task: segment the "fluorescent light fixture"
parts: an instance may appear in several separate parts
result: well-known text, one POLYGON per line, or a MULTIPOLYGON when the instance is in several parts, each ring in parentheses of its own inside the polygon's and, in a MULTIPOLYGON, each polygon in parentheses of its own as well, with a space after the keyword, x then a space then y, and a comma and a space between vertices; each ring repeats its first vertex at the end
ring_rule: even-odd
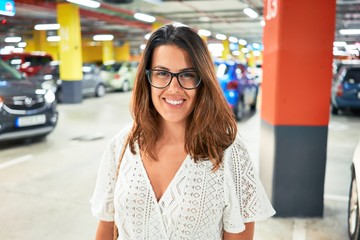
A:
POLYGON ((14 48, 13 51, 15 53, 20 53, 24 52, 24 49, 22 48, 14 48))
POLYGON ((19 42, 18 44, 18 48, 19 47, 23 48, 27 46, 27 43, 25 42, 19 42))
POLYGON ((140 47, 141 50, 143 50, 147 47, 146 46, 145 44, 141 44, 140 47))
POLYGON ((236 50, 234 51, 232 51, 232 55, 237 56, 241 55, 240 54, 240 51, 236 50))
POLYGON ((21 42, 21 37, 6 37, 4 41, 7 43, 16 43, 21 42))
POLYGON ((144 36, 144 37, 147 41, 150 37, 152 33, 148 33, 144 36))
POLYGON ((38 24, 34 26, 34 29, 37 30, 56 30, 60 29, 60 24, 38 24))
POLYGON ((259 43, 252 43, 252 48, 255 50, 259 50, 261 47, 259 43))
POLYGON ((142 21, 151 23, 155 22, 156 18, 153 16, 141 13, 135 13, 134 16, 135 19, 142 21))
POLYGON ((60 36, 49 36, 48 38, 47 36, 47 41, 50 42, 58 42, 62 39, 61 38, 60 36))
POLYGON ((243 11, 245 14, 251 18, 256 18, 258 17, 258 13, 253 10, 254 9, 249 8, 245 8, 243 11))
POLYGON ((215 38, 216 36, 216 39, 221 40, 226 40, 227 39, 226 35, 222 34, 216 34, 215 38))
POLYGON ((200 18, 199 16, 199 21, 204 22, 209 22, 210 20, 210 18, 206 16, 201 16, 200 18))
POLYGON ((256 51, 253 51, 253 56, 260 56, 261 54, 262 53, 258 50, 254 50, 256 51))
POLYGON ((343 47, 347 45, 347 43, 343 41, 335 41, 334 43, 333 41, 333 46, 336 47, 343 47))
POLYGON ((240 50, 244 53, 248 53, 249 51, 249 49, 247 48, 243 48, 240 50))
POLYGON ((343 35, 360 35, 360 29, 343 29, 339 30, 340 34, 343 35))
POLYGON ((68 2, 74 3, 80 5, 92 8, 99 8, 101 4, 102 3, 92 0, 65 0, 68 2))
POLYGON ((114 39, 114 36, 109 34, 110 35, 103 34, 105 35, 94 35, 93 38, 94 41, 110 41, 114 39))
POLYGON ((238 43, 241 45, 245 45, 243 46, 247 45, 247 41, 243 39, 239 39, 238 43))
POLYGON ((212 56, 217 57, 223 56, 222 55, 222 51, 223 53, 224 48, 223 44, 219 43, 209 43, 208 46, 209 51, 210 51, 212 56))
POLYGON ((201 30, 198 30, 198 34, 201 36, 206 36, 207 37, 211 36, 211 32, 207 30, 203 29, 199 29, 201 30))
POLYGON ((236 37, 232 37, 232 36, 228 38, 229 42, 236 43, 238 43, 238 39, 236 37))
POLYGON ((260 24, 263 28, 266 24, 267 23, 263 20, 262 21, 261 19, 260 24))

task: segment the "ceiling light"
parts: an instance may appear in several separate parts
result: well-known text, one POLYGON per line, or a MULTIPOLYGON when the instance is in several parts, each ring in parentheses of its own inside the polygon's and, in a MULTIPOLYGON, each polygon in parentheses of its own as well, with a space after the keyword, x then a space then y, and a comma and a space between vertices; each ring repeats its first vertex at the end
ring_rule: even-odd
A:
POLYGON ((260 24, 263 28, 266 24, 267 23, 263 20, 262 21, 261 19, 260 24))
POLYGON ((134 16, 135 19, 142 21, 151 23, 155 22, 156 18, 153 16, 141 13, 135 13, 134 16))
POLYGON ((211 36, 211 32, 207 30, 203 29, 199 29, 201 30, 198 30, 198 34, 201 36, 206 36, 207 37, 211 36))
POLYGON ((21 37, 6 37, 4 41, 8 43, 16 43, 21 42, 21 37))
POLYGON ((243 39, 239 39, 238 43, 241 45, 245 45, 243 46, 247 45, 247 41, 243 39))
POLYGON ((140 47, 141 50, 143 50, 147 47, 146 46, 145 44, 141 44, 140 47))
POLYGON ((340 34, 345 35, 360 35, 360 29, 343 29, 339 30, 340 34))
POLYGON ((209 22, 210 20, 210 18, 206 16, 201 16, 200 18, 199 16, 199 21, 204 22, 209 22))
POLYGON ((238 43, 238 39, 236 37, 232 37, 232 36, 228 38, 229 42, 236 43, 238 43))
POLYGON ((114 39, 114 36, 112 35, 107 35, 103 34, 105 35, 94 35, 93 38, 94 41, 110 41, 114 39))
POLYGON ((222 34, 216 34, 215 38, 216 36, 216 39, 221 40, 226 40, 227 36, 226 38, 226 35, 222 34))
POLYGON ((253 10, 254 9, 249 8, 245 8, 243 11, 245 14, 251 18, 256 18, 258 17, 258 13, 253 10))
POLYGON ((60 36, 49 36, 48 38, 47 36, 47 41, 50 42, 58 42, 62 39, 61 38, 60 36))
POLYGON ((347 45, 346 42, 345 42, 335 41, 337 42, 333 42, 333 46, 336 47, 343 47, 347 45))
POLYGON ((18 47, 23 48, 27 46, 27 43, 25 42, 19 42, 18 45, 18 47))
POLYGON ((92 8, 99 8, 101 4, 102 3, 92 0, 65 0, 68 2, 74 3, 80 5, 92 8))
POLYGON ((38 24, 34 26, 34 29, 37 30, 56 30, 60 29, 60 24, 38 24))
POLYGON ((149 40, 151 36, 152 33, 146 33, 148 34, 144 35, 144 38, 147 40, 149 40))

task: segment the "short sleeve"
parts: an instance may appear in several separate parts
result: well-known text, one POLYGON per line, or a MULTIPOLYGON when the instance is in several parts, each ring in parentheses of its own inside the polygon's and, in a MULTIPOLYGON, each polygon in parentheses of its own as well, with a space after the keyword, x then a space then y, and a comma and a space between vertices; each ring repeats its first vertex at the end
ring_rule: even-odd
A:
POLYGON ((100 220, 105 221, 114 221, 114 202, 113 204, 115 186, 116 180, 116 170, 120 155, 126 136, 125 132, 121 132, 109 141, 103 153, 98 171, 96 183, 94 191, 90 201, 91 203, 91 211, 94 216, 100 220))
POLYGON ((245 227, 244 223, 259 221, 273 216, 275 212, 269 200, 261 183, 258 175, 255 170, 253 162, 251 161, 247 150, 244 144, 237 138, 231 146, 225 151, 224 162, 224 182, 225 206, 223 220, 224 230, 231 233, 238 233, 244 231, 245 227))

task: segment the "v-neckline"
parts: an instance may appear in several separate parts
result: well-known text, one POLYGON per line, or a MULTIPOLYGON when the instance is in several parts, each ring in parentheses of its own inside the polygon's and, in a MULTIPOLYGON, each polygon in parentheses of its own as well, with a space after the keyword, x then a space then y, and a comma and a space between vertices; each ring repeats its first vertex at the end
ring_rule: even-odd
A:
POLYGON ((152 184, 151 185, 151 181, 147 172, 144 164, 140 154, 139 153, 139 158, 140 164, 145 175, 146 180, 150 188, 154 201, 158 204, 160 204, 165 196, 166 196, 168 191, 170 191, 169 188, 170 190, 172 186, 178 177, 178 176, 181 172, 189 157, 189 155, 188 153, 178 169, 177 170, 175 174, 171 180, 163 193, 158 200, 152 184))

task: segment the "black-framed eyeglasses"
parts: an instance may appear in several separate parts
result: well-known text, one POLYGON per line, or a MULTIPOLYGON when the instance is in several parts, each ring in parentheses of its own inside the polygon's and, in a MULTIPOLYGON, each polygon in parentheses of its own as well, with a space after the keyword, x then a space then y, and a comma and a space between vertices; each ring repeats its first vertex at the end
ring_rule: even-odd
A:
POLYGON ((149 70, 145 70, 146 75, 150 84, 154 87, 160 89, 167 88, 165 87, 169 86, 174 76, 177 80, 180 86, 184 89, 189 90, 197 88, 200 84, 201 80, 200 76, 194 71, 184 71, 176 73, 174 73, 164 70, 153 69, 149 70))

